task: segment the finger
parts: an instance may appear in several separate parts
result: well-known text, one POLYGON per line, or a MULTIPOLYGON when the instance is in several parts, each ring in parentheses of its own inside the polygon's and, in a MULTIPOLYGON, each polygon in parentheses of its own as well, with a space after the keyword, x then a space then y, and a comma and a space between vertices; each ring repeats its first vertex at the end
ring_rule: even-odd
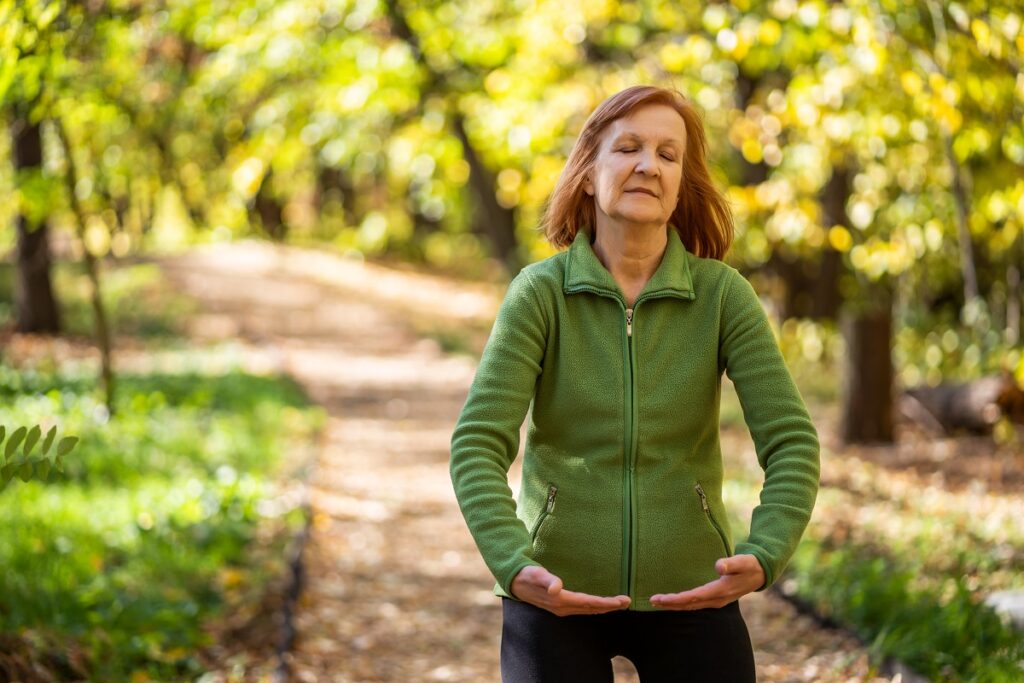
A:
POLYGON ((587 604, 582 606, 560 606, 559 608, 566 614, 602 614, 623 609, 625 605, 617 604, 610 606, 599 606, 592 604, 587 604))
POLYGON ((689 590, 671 594, 660 594, 656 596, 652 596, 652 601, 655 597, 662 598, 666 598, 677 601, 690 602, 703 599, 711 599, 722 593, 722 585, 718 580, 689 590))
POLYGON ((598 596, 575 591, 563 590, 560 594, 564 605, 574 607, 586 607, 600 609, 617 609, 623 606, 628 605, 630 600, 628 596, 623 595, 611 597, 598 596))
POLYGON ((675 594, 659 594, 651 596, 650 602, 657 606, 667 606, 684 607, 692 609, 699 609, 710 604, 724 603, 736 598, 736 591, 717 590, 713 592, 707 591, 699 592, 696 589, 675 594))
POLYGON ((656 605, 660 608, 679 611, 691 611, 710 608, 719 608, 728 603, 724 600, 711 601, 703 600, 681 604, 668 603, 656 605))
POLYGON ((548 584, 547 588, 547 592, 552 595, 558 594, 563 589, 563 584, 560 578, 552 574, 551 577, 552 577, 548 584))
POLYGON ((690 590, 672 594, 660 594, 652 595, 650 599, 652 604, 669 603, 680 605, 714 600, 726 597, 731 593, 719 580, 690 590))
POLYGON ((658 607, 667 607, 676 609, 686 607, 700 602, 700 599, 688 596, 683 597, 678 594, 674 595, 652 596, 650 599, 651 604, 658 607))

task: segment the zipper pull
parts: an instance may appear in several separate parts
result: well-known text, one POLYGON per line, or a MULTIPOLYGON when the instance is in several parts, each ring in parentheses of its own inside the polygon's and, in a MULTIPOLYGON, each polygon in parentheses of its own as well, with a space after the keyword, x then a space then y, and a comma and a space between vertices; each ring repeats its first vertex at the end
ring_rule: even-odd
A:
POLYGON ((627 322, 627 336, 631 337, 632 328, 632 324, 633 308, 626 308, 627 322))
POLYGON ((557 491, 557 487, 554 485, 550 485, 546 508, 549 513, 552 511, 557 491))
POLYGON ((705 512, 710 512, 709 508, 704 491, 698 482, 695 487, 696 490, 700 496, 701 500, 702 506, 705 512))

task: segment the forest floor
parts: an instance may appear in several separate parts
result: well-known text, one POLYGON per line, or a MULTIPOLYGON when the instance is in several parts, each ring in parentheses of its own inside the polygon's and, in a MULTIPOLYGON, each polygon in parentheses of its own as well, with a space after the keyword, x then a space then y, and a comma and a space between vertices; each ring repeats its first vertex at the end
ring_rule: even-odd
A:
MULTIPOLYGON (((322 448, 309 482, 313 520, 302 558, 302 584, 295 617, 296 640, 286 660, 295 681, 499 681, 500 600, 490 592, 494 581, 479 556, 455 500, 448 473, 449 437, 475 372, 474 352, 481 350, 502 293, 500 288, 341 258, 320 252, 246 242, 198 249, 159 261, 172 284, 199 301, 201 312, 191 321, 189 335, 199 343, 234 340, 277 360, 329 414, 322 448)), ((770 592, 745 595, 739 602, 753 641, 759 682, 889 681, 873 675, 864 648, 848 634, 819 626, 778 595, 770 592)), ((615 658, 616 682, 638 680, 627 659, 615 658)), ((510 473, 510 486, 518 488, 520 457, 510 473)), ((723 440, 746 435, 726 434, 723 440)))

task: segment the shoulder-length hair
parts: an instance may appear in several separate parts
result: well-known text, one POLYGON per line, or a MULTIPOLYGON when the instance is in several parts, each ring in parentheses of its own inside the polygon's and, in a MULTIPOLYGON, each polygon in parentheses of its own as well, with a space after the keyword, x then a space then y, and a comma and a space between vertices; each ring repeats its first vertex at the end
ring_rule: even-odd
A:
POLYGON ((698 256, 722 260, 732 244, 734 229, 732 212, 725 195, 713 184, 707 164, 707 143, 700 112, 679 90, 646 85, 636 85, 623 90, 603 101, 587 119, 545 208, 540 227, 549 242, 557 248, 568 247, 580 229, 587 225, 592 231, 596 223, 595 199, 584 192, 583 183, 597 156, 602 136, 609 123, 628 115, 641 106, 660 104, 670 106, 678 112, 685 123, 686 139, 682 176, 678 203, 668 222, 679 234, 688 251, 698 256))

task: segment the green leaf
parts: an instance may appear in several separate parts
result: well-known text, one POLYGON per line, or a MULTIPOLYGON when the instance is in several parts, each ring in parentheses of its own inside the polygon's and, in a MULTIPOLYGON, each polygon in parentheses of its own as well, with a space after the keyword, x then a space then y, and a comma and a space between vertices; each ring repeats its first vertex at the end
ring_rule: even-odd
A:
POLYGON ((1 424, 0 426, 0 444, 2 444, 6 434, 6 429, 1 424))
POLYGON ((4 452, 5 458, 9 460, 14 452, 20 444, 27 432, 27 430, 23 425, 12 433, 4 452))
POLYGON ((21 467, 19 471, 19 475, 22 481, 27 481, 32 478, 33 471, 33 467, 31 463, 25 462, 21 467))
POLYGON ((37 24, 40 29, 44 29, 48 27, 51 22, 57 17, 60 11, 62 3, 55 2, 45 7, 37 19, 37 24))
POLYGON ((59 442, 57 450, 57 457, 60 458, 66 455, 74 448, 78 441, 78 437, 71 436, 65 437, 59 442))
POLYGON ((0 470, 0 476, 5 484, 12 478, 15 472, 15 467, 12 465, 4 465, 0 470))
POLYGON ((37 474, 39 478, 43 481, 48 481, 48 477, 51 469, 51 463, 47 460, 40 460, 36 465, 37 474))
POLYGON ((42 447, 42 454, 47 455, 50 449, 56 435, 57 429, 55 425, 49 429, 46 437, 44 440, 42 447))
POLYGON ((37 424, 29 431, 24 443, 23 452, 26 458, 30 457, 32 451, 41 436, 41 429, 37 424))

